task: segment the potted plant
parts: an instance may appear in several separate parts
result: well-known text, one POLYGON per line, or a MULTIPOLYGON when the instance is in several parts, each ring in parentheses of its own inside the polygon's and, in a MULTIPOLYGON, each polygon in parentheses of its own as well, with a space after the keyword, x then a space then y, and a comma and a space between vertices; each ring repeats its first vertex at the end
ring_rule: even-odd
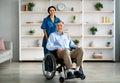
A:
POLYGON ((76 19, 76 16, 73 16, 72 18, 72 22, 75 23, 76 19))
POLYGON ((97 30, 97 28, 93 26, 93 27, 90 28, 90 30, 92 33, 92 35, 95 35, 97 30))
POLYGON ((34 6, 36 5, 32 2, 30 2, 29 1, 28 6, 29 11, 32 11, 34 6))
POLYGON ((101 10, 102 7, 103 9, 103 4, 99 2, 95 4, 95 8, 99 11, 101 10))
POLYGON ((107 42, 107 45, 105 46, 109 47, 110 46, 110 42, 107 42))
POLYGON ((29 32, 30 35, 32 35, 36 32, 35 31, 34 29, 30 29, 29 32))
POLYGON ((79 40, 76 39, 72 41, 75 43, 73 44, 78 45, 79 44, 79 40))

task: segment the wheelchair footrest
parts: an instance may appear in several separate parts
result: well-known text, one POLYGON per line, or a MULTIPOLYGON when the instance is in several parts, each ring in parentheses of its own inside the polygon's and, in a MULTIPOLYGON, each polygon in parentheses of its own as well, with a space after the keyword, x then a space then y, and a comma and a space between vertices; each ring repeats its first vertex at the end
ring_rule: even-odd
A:
POLYGON ((60 74, 62 71, 62 66, 60 66, 56 69, 60 74))

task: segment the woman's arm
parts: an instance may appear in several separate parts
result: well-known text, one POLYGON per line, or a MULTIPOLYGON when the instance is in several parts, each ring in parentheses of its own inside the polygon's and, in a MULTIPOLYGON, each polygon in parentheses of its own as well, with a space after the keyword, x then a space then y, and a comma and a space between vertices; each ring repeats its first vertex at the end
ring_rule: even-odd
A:
POLYGON ((47 29, 43 29, 43 32, 46 39, 47 42, 48 40, 48 36, 46 30, 47 29))

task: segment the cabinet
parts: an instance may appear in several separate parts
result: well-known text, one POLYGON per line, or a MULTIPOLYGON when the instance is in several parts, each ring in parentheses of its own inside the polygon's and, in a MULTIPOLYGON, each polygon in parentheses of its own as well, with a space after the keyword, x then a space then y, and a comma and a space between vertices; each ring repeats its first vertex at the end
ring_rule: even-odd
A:
POLYGON ((57 8, 56 15, 58 17, 65 23, 64 31, 69 34, 72 38, 74 41, 74 39, 78 39, 80 41, 79 46, 81 46, 83 48, 84 52, 84 60, 87 61, 87 60, 92 61, 96 60, 99 61, 115 61, 115 0, 70 0, 20 0, 19 3, 19 38, 20 44, 19 42, 20 56, 20 60, 42 60, 43 56, 43 50, 41 46, 41 45, 43 34, 42 30, 40 28, 43 18, 47 16, 48 15, 47 10, 47 9, 50 5, 54 5, 57 8), (35 4, 33 11, 24 11, 25 5, 29 3, 30 2, 34 2, 35 4), (97 2, 101 2, 103 4, 103 8, 101 11, 97 11, 94 7, 94 6, 97 2), (98 31, 97 31, 96 35, 91 35, 90 28, 90 27, 94 27, 93 26, 97 28, 98 31), (35 31, 36 31, 34 35, 29 35, 28 32, 31 29, 35 29, 35 31), (76 17, 76 21, 74 22, 72 21, 74 15, 76 17), (37 42, 39 40, 40 45, 38 47, 37 42), (64 7, 61 11, 60 9, 61 5, 63 7, 64 7), (91 42, 94 45, 90 46, 91 42))

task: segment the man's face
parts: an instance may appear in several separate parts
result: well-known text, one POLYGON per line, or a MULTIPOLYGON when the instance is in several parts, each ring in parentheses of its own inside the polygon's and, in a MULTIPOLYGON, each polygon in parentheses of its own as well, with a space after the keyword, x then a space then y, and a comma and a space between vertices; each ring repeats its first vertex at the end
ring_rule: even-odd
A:
POLYGON ((61 22, 60 22, 56 24, 56 27, 58 32, 62 32, 63 30, 64 24, 61 22))

